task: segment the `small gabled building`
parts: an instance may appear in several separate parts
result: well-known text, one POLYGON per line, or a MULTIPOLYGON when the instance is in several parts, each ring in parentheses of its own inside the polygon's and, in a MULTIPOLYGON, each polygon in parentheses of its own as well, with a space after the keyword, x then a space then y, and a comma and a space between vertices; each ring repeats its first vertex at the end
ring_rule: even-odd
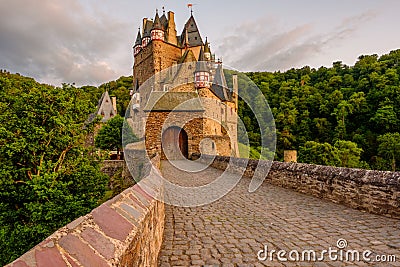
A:
POLYGON ((101 122, 105 123, 106 122, 111 118, 117 115, 116 98, 115 96, 111 98, 107 90, 102 95, 98 103, 98 105, 96 110, 95 115, 100 115, 102 118, 101 122))

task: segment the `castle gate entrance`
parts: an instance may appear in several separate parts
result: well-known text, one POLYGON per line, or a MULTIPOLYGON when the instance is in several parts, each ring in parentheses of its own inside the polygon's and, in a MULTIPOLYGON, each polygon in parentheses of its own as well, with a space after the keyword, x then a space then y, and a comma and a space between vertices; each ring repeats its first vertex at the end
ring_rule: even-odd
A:
POLYGON ((162 158, 164 159, 168 158, 170 160, 177 160, 181 159, 188 158, 188 137, 186 131, 179 127, 173 126, 165 130, 162 136, 162 158))

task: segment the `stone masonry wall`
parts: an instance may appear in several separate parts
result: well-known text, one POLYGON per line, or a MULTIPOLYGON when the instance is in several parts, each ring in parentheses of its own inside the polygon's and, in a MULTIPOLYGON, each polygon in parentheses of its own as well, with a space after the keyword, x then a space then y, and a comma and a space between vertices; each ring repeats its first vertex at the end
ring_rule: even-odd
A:
MULTIPOLYGON (((89 214, 77 219, 54 233, 21 257, 8 265, 21 267, 44 266, 52 267, 69 266, 157 266, 157 258, 162 243, 165 215, 164 204, 150 196, 148 192, 160 199, 162 195, 162 185, 159 170, 149 165, 145 167, 150 169, 150 174, 136 185, 126 190, 119 195, 95 209, 89 214)), ((155 165, 159 167, 160 156, 152 160, 155 165)))
POLYGON ((121 170, 122 173, 122 177, 125 179, 133 179, 129 171, 125 162, 125 160, 106 160, 102 163, 101 167, 101 171, 111 177, 121 170))
POLYGON ((162 132, 163 127, 166 129, 171 126, 177 126, 185 130, 188 136, 188 143, 189 155, 196 152, 199 153, 199 144, 202 138, 203 127, 202 112, 191 112, 193 113, 185 112, 151 112, 148 117, 146 124, 146 149, 149 154, 157 153, 162 154, 162 132))
MULTIPOLYGON (((255 168, 259 165, 261 172, 264 176, 270 166, 270 170, 265 181, 281 187, 291 189, 306 194, 325 199, 357 209, 394 218, 400 218, 400 172, 389 172, 344 168, 306 164, 274 162, 267 161, 249 160, 247 165, 245 159, 232 158, 228 169, 228 165, 230 158, 218 156, 213 161, 212 166, 218 169, 240 172, 245 171, 245 176, 249 177, 253 177, 255 168)), ((199 158, 199 155, 193 155, 194 159, 199 158)), ((202 154, 203 159, 208 157, 202 154)))

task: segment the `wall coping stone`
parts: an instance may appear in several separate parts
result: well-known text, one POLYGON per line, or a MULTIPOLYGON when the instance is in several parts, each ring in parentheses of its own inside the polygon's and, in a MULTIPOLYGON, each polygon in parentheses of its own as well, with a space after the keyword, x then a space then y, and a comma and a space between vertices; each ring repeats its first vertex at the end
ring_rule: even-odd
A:
POLYGON ((159 251, 161 247, 165 219, 164 204, 157 199, 162 199, 163 191, 161 174, 156 168, 160 166, 160 157, 156 156, 151 161, 150 171, 149 175, 133 186, 127 189, 112 199, 104 203, 85 216, 80 217, 58 230, 23 255, 6 266, 27 266, 31 267, 40 266, 114 266, 118 265, 129 266, 143 265, 150 266, 156 266, 159 251), (151 197, 150 194, 154 194, 156 198, 151 197))
POLYGON ((253 177, 257 166, 261 171, 257 175, 264 174, 269 170, 268 174, 265 181, 272 184, 316 197, 326 199, 336 203, 344 204, 353 208, 369 212, 394 218, 400 218, 400 172, 380 171, 339 167, 325 166, 301 163, 290 163, 250 159, 232 158, 221 156, 217 156, 193 154, 192 159, 199 159, 208 162, 214 158, 212 166, 216 168, 236 172, 244 173, 244 176, 253 177))

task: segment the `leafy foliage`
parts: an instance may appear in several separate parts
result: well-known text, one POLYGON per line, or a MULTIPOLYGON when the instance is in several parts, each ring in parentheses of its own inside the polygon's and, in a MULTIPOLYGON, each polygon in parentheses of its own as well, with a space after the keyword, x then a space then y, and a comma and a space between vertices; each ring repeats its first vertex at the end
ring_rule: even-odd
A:
POLYGON ((397 133, 389 133, 379 136, 378 139, 379 144, 378 151, 379 155, 381 155, 386 158, 390 160, 391 164, 392 171, 396 171, 396 163, 400 158, 400 133, 395 132, 397 133))
POLYGON ((57 229, 76 218, 87 213, 97 206, 104 193, 108 178, 100 172, 97 161, 88 154, 84 146, 85 135, 94 127, 83 127, 88 115, 93 111, 94 107, 90 94, 83 89, 67 85, 60 88, 40 84, 31 79, 1 71, 0 76, 0 223, 0 264, 5 264, 11 261, 38 243, 57 229))
POLYGON ((124 142, 127 143, 136 142, 138 139, 133 133, 131 129, 127 123, 124 128, 124 118, 119 115, 116 115, 105 123, 98 133, 95 139, 95 143, 96 147, 103 149, 110 150, 117 150, 118 156, 123 147, 122 139, 123 131, 125 129, 124 136, 125 137, 124 142))
MULTIPOLYGON (((355 166, 385 170, 393 170, 393 155, 388 155, 393 148, 384 148, 382 137, 378 141, 378 137, 390 133, 400 133, 400 83, 399 79, 400 71, 400 50, 396 50, 380 57, 376 55, 360 56, 354 66, 348 66, 336 61, 331 68, 321 67, 315 70, 308 67, 273 73, 267 72, 248 73, 249 77, 255 82, 266 98, 271 108, 277 128, 277 149, 276 160, 282 160, 284 149, 299 149, 299 158, 306 162, 310 162, 340 166, 355 166), (308 143, 310 140, 323 145, 322 152, 314 151, 322 157, 317 160, 309 155, 300 154, 315 148, 316 144, 308 143), (340 161, 324 156, 329 150, 327 143, 343 152, 338 154, 340 161), (345 151, 352 151, 353 158, 347 158, 345 151), (355 143, 356 147, 347 143, 341 141, 349 141, 355 143)), ((239 114, 247 129, 251 147, 257 148, 260 144, 259 128, 251 111, 241 100, 239 106, 239 114)), ((239 88, 245 92, 247 88, 239 88)))

